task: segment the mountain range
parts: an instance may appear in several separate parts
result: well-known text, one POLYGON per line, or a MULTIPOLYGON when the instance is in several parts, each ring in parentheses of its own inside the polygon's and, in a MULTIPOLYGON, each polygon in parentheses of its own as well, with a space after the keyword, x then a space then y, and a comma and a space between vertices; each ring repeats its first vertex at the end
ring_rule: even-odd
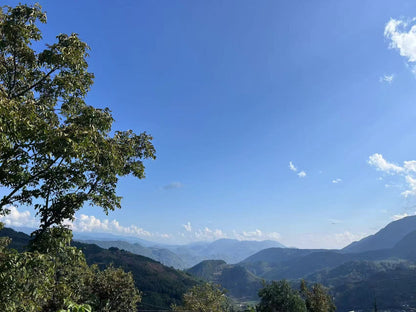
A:
POLYGON ((297 288, 302 278, 311 283, 317 282, 329 287, 339 311, 373 311, 375 301, 381 310, 396 311, 412 311, 410 307, 416 307, 416 294, 414 290, 416 286, 416 216, 412 216, 391 223, 375 234, 360 241, 355 242, 341 250, 281 248, 270 248, 262 250, 236 264, 231 265, 218 261, 205 261, 186 271, 205 280, 218 283, 229 290, 231 296, 240 300, 254 298, 261 287, 260 279, 269 280, 289 279, 297 288))
POLYGON ((133 253, 151 258, 164 264, 179 269, 184 269, 189 268, 204 260, 223 260, 230 264, 237 263, 257 252, 266 248, 275 247, 285 248, 280 242, 268 240, 264 241, 242 241, 231 239, 220 239, 213 242, 200 242, 183 245, 152 245, 145 246, 137 242, 133 243, 122 240, 83 240, 77 239, 85 243, 95 244, 103 248, 115 247, 129 251, 133 253))
MULTIPOLYGON (((227 289, 230 296, 239 302, 257 300, 257 292, 262 286, 262 280, 272 280, 287 279, 297 288, 302 278, 311 283, 320 282, 329 289, 340 312, 353 310, 372 311, 376 301, 380 310, 393 311, 412 311, 416 306, 416 232, 416 215, 392 222, 375 234, 353 243, 340 250, 286 248, 274 241, 256 242, 244 242, 232 240, 221 240, 210 243, 200 243, 181 246, 144 246, 138 243, 115 240, 93 241, 101 246, 85 242, 73 242, 77 246, 82 248, 89 263, 95 263, 102 267, 111 263, 132 272, 137 286, 143 293, 143 308, 169 307, 173 303, 179 303, 184 292, 201 281, 208 281, 216 283, 227 289), (186 271, 180 271, 161 265, 162 260, 172 266, 184 268, 189 267, 186 271), (134 253, 142 253, 159 260, 159 262, 134 253)), ((12 248, 23 249, 30 237, 23 233, 19 233, 11 229, 2 229, 0 236, 13 237, 12 248)))

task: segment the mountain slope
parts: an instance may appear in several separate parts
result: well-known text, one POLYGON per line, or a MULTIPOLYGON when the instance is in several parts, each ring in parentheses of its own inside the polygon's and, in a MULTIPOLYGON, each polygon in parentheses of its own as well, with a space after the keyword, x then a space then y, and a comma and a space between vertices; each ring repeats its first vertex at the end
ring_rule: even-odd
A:
POLYGON ((187 270, 190 274, 206 281, 215 283, 220 285, 228 291, 227 294, 236 299, 240 300, 253 300, 257 299, 257 292, 262 286, 262 280, 250 272, 242 266, 238 265, 230 265, 221 260, 206 260, 187 270))
POLYGON ((385 249, 392 248, 396 244, 403 238, 408 234, 416 230, 416 216, 409 216, 396 221, 390 223, 385 227, 379 231, 375 234, 364 238, 360 241, 354 242, 342 249, 342 252, 351 253, 355 253, 373 250, 385 249))
MULTIPOLYGON (((141 305, 143 309, 169 309, 172 304, 181 304, 182 296, 191 286, 197 285, 198 281, 185 273, 165 266, 158 262, 149 258, 115 248, 105 249, 93 244, 87 244, 73 241, 73 245, 83 250, 88 264, 97 264, 101 269, 110 264, 123 269, 132 273, 137 288, 143 293, 141 305)), ((29 243, 30 237, 29 235, 6 228, 0 231, 0 237, 5 236, 12 238, 12 242, 9 248, 21 249, 29 243)))
POLYGON ((374 303, 376 300, 379 311, 412 311, 406 307, 416 306, 416 295, 414 291, 416 287, 416 266, 412 263, 404 261, 385 261, 381 262, 367 261, 352 261, 332 269, 318 272, 306 277, 306 280, 313 283, 320 283, 330 288, 330 292, 334 297, 337 311, 374 311, 374 303))
POLYGON ((177 269, 182 269, 186 268, 186 264, 181 258, 171 251, 166 249, 153 247, 145 247, 138 243, 131 243, 124 241, 119 240, 115 241, 84 240, 81 240, 82 243, 95 244, 103 248, 108 249, 114 247, 128 251, 132 253, 144 256, 158 261, 167 266, 173 267, 177 269))
POLYGON ((391 248, 385 249, 372 250, 358 253, 346 253, 336 250, 315 250, 287 249, 273 248, 262 251, 244 260, 240 264, 256 275, 267 280, 288 279, 297 279, 321 270, 333 268, 351 261, 375 261, 404 259, 402 260, 416 261, 416 230, 405 236, 391 248))

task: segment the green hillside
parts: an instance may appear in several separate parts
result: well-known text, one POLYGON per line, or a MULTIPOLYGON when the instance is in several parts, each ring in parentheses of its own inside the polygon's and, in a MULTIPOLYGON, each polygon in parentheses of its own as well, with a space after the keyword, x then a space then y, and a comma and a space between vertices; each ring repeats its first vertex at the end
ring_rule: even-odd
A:
POLYGON ((306 277, 308 281, 320 283, 330 288, 331 294, 335 297, 335 301, 338 311, 350 311, 360 309, 364 311, 372 312, 375 300, 380 311, 414 311, 407 307, 416 307, 416 267, 414 263, 403 261, 384 261, 380 262, 370 261, 352 261, 330 270, 326 270, 318 272, 306 277))
POLYGON ((147 247, 143 246, 138 243, 130 243, 125 241, 117 240, 108 241, 96 240, 82 240, 81 242, 89 244, 95 244, 103 248, 108 249, 114 247, 128 251, 132 253, 144 256, 158 261, 167 266, 172 267, 179 269, 186 269, 186 264, 181 258, 171 251, 163 248, 147 247))
MULTIPOLYGON (((89 244, 73 242, 74 245, 83 250, 88 264, 97 264, 101 269, 111 264, 116 267, 120 267, 132 273, 136 286, 142 293, 142 302, 140 306, 144 309, 164 309, 168 308, 173 304, 181 304, 182 296, 191 286, 197 285, 198 281, 185 273, 163 265, 152 259, 115 248, 105 249, 93 244, 89 244)), ((0 231, 0 237, 6 236, 12 238, 12 242, 9 247, 14 249, 21 250, 27 245, 30 239, 29 235, 6 228, 0 231)))
POLYGON ((247 270, 247 269, 240 265, 230 265, 221 260, 206 260, 187 270, 187 272, 206 281, 215 283, 220 285, 228 291, 228 295, 239 301, 256 300, 258 291, 262 286, 262 280, 247 270))

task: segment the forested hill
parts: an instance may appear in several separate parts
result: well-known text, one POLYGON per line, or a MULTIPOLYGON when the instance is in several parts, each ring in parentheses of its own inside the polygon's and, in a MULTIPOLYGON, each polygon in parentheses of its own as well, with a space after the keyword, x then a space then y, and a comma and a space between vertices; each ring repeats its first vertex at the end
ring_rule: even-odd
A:
POLYGON ((144 256, 155 260, 169 267, 173 267, 179 269, 183 269, 187 268, 186 262, 181 258, 173 252, 167 249, 154 247, 146 247, 138 243, 130 243, 125 241, 119 240, 80 240, 80 242, 90 244, 94 244, 106 249, 114 247, 128 251, 135 254, 144 256))
POLYGON ((247 270, 247 269, 240 265, 232 264, 228 264, 221 260, 206 260, 187 270, 191 274, 200 278, 206 281, 221 285, 223 288, 227 289, 229 295, 238 301, 257 300, 258 291, 263 285, 262 280, 247 270))
MULTIPOLYGON (((153 310, 170 308, 171 304, 180 304, 182 299, 182 295, 191 287, 199 283, 196 279, 187 274, 169 267, 167 267, 156 261, 146 257, 138 255, 116 248, 105 249, 93 244, 89 244, 73 242, 74 245, 82 249, 86 257, 88 264, 96 264, 102 268, 111 264, 117 267, 121 267, 126 271, 132 273, 136 286, 142 293, 142 301, 141 305, 142 309, 153 310)), ((9 228, 6 228, 0 231, 0 237, 9 236, 12 240, 9 247, 22 251, 30 240, 30 236, 24 233, 15 231, 9 228)))

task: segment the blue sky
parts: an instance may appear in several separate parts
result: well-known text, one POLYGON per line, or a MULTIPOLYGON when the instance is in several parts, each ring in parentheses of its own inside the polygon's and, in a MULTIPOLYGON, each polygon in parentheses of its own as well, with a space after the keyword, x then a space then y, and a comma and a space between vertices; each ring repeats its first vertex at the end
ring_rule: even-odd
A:
MULTIPOLYGON (((416 1, 387 1, 361 0, 325 1, 92 1, 40 1, 48 16, 48 24, 42 26, 45 42, 52 43, 57 34, 77 32, 90 46, 90 71, 95 73, 95 82, 87 101, 95 107, 110 107, 115 118, 114 129, 152 133, 158 159, 147 163, 147 179, 122 178, 118 192, 123 196, 122 209, 106 216, 100 209, 87 207, 78 212, 74 231, 109 231, 161 242, 180 243, 225 237, 243 239, 277 239, 288 246, 336 248, 372 233, 398 217, 415 213, 416 181, 412 181, 416 168, 411 161, 416 159, 416 28, 412 29, 416 15, 416 1)), ((19 207, 9 218, 9 225, 31 224, 34 213, 29 207, 19 207)), ((12 6, 18 1, 4 1, 12 6)))

